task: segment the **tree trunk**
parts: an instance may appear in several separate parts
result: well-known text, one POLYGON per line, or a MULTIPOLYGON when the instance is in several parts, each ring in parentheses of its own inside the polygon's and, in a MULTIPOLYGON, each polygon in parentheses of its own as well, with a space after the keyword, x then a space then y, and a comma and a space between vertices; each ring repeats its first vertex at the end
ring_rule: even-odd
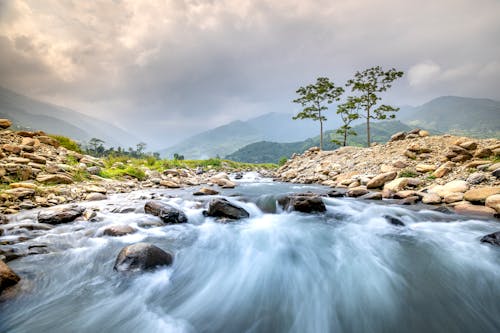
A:
POLYGON ((344 148, 346 146, 347 136, 347 130, 348 132, 347 128, 345 129, 344 130, 344 139, 343 144, 344 148))
POLYGON ((323 150, 323 122, 320 118, 320 150, 323 150))
POLYGON ((367 147, 370 147, 371 142, 370 131, 370 110, 368 107, 367 112, 367 147))

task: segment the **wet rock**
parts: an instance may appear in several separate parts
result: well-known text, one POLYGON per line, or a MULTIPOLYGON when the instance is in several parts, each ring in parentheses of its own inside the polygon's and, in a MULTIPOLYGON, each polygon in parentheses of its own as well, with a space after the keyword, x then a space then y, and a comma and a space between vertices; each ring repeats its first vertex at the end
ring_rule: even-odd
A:
POLYGON ((393 216, 388 215, 384 215, 383 218, 385 218, 387 221, 389 223, 396 226, 405 226, 404 221, 403 223, 400 219, 393 216))
POLYGON ((359 197, 359 199, 368 200, 382 200, 383 196, 381 192, 371 192, 359 197))
POLYGON ((145 229, 157 227, 163 227, 164 225, 164 223, 159 221, 154 220, 152 221, 142 221, 138 223, 138 226, 141 228, 145 228, 145 229))
POLYGON ((48 184, 69 184, 73 183, 73 179, 70 177, 64 174, 49 174, 47 175, 41 175, 37 176, 36 180, 41 183, 48 184))
POLYGON ((114 270, 119 271, 129 271, 133 272, 153 270, 154 269, 161 266, 168 266, 172 264, 173 260, 173 255, 170 253, 165 251, 154 245, 147 243, 143 243, 141 242, 124 247, 119 253, 114 265, 114 270))
POLYGON ((420 197, 418 196, 411 196, 407 197, 398 201, 397 203, 400 205, 413 205, 417 203, 420 199, 420 197))
POLYGON ((82 216, 84 220, 89 221, 93 221, 93 220, 97 215, 96 211, 95 211, 91 209, 87 209, 83 212, 82 216))
POLYGON ((346 195, 349 197, 359 197, 367 194, 370 192, 364 186, 360 186, 358 187, 352 188, 347 191, 346 195))
POLYGON ((383 186, 386 182, 390 181, 396 178, 397 174, 397 172, 393 171, 391 172, 383 173, 378 175, 370 180, 366 185, 368 189, 378 188, 383 186))
POLYGON ((197 196, 208 195, 218 195, 219 193, 219 192, 210 188, 204 187, 193 193, 193 195, 197 196))
POLYGON ((113 226, 106 227, 103 231, 103 235, 116 237, 134 233, 138 230, 130 226, 126 225, 111 225, 113 226))
POLYGON ((334 189, 329 191, 326 195, 329 197, 344 197, 346 193, 346 190, 344 189, 340 189, 334 189))
POLYGON ((249 213, 244 209, 234 204, 223 198, 218 198, 210 201, 209 205, 208 210, 204 212, 204 215, 212 217, 233 219, 235 220, 249 217, 249 213))
POLYGON ((186 215, 181 210, 159 201, 148 201, 145 205, 144 209, 146 213, 152 215, 157 216, 165 223, 169 224, 186 223, 188 219, 186 215))
POLYGON ((57 224, 66 223, 74 221, 77 218, 82 215, 85 210, 83 207, 76 205, 69 205, 71 206, 60 207, 56 207, 40 211, 38 214, 38 223, 57 224))
POLYGON ((7 224, 9 223, 9 219, 5 216, 6 215, 0 214, 0 225, 7 224))
POLYGON ((234 176, 235 179, 238 180, 239 180, 243 178, 243 173, 241 172, 237 172, 234 176))
POLYGON ((488 243, 492 245, 500 246, 500 231, 497 232, 483 236, 480 241, 483 243, 488 243))
POLYGON ((492 195, 499 194, 500 194, 500 187, 498 186, 496 187, 485 187, 468 190, 464 195, 464 200, 466 200, 472 202, 484 203, 486 199, 487 198, 492 195))
POLYGON ((20 277, 13 271, 10 268, 10 267, 1 260, 0 261, 0 293, 1 293, 7 288, 12 286, 16 284, 20 281, 20 277))
POLYGON ((487 207, 465 203, 463 204, 458 204, 454 206, 455 212, 462 214, 469 215, 473 215, 486 216, 491 217, 495 215, 496 211, 494 209, 487 207))
POLYGON ((326 207, 323 201, 320 196, 314 195, 305 194, 303 195, 290 195, 283 197, 278 200, 278 204, 283 207, 284 211, 296 211, 305 213, 322 212, 326 212, 326 207))

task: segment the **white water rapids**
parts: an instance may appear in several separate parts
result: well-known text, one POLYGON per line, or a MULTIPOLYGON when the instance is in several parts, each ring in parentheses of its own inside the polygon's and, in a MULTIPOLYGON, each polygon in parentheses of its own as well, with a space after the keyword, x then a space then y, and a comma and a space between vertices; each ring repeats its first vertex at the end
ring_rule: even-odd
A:
MULTIPOLYGON (((227 224, 218 223, 202 214, 205 205, 192 196, 193 189, 179 190, 156 190, 154 196, 184 210, 190 221, 186 224, 146 228, 138 226, 144 222, 159 222, 158 218, 143 213, 144 204, 153 191, 138 192, 84 205, 99 208, 98 222, 81 221, 58 226, 35 240, 56 247, 56 252, 25 257, 8 263, 23 279, 23 291, 16 297, 0 304, 0 332, 301 332, 500 332, 500 248, 479 242, 480 236, 500 230, 500 224, 493 220, 483 220, 351 199, 324 199, 328 209, 326 214, 305 214, 293 212, 264 213, 259 207, 273 209, 278 194, 311 191, 326 192, 322 187, 263 182, 246 177, 237 188, 223 193, 226 198, 249 211, 250 218, 227 224), (175 254, 173 266, 141 274, 123 274, 112 270, 115 258, 122 247, 140 241, 150 242, 175 254), (112 224, 127 224, 139 229, 137 233, 121 237, 102 237, 102 228, 112 224), (389 224, 383 215, 396 216, 406 224, 402 227, 389 224), (111 213, 119 207, 133 207, 135 212, 111 213), (159 194, 178 196, 170 198, 159 194)), ((19 222, 30 220, 32 214, 18 215, 19 222)))

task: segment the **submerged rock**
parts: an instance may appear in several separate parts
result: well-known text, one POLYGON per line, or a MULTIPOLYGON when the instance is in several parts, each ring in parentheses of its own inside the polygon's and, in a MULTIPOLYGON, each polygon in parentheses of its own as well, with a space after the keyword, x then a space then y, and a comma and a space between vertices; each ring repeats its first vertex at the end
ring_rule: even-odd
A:
POLYGON ((148 201, 145 205, 144 209, 147 214, 149 214, 160 217, 161 220, 166 223, 169 224, 185 223, 188 219, 184 212, 176 208, 162 202, 158 201, 148 201))
POLYGON ((113 226, 106 227, 103 231, 103 235, 108 236, 112 236, 116 237, 118 236, 122 236, 133 233, 137 231, 136 229, 130 226, 126 225, 111 225, 113 226))
POLYGON ((384 218, 388 221, 387 222, 395 226, 405 226, 404 221, 403 223, 400 219, 393 216, 388 215, 384 215, 383 218, 384 218))
POLYGON ((218 195, 219 193, 219 192, 213 189, 205 187, 204 187, 202 188, 201 188, 197 191, 193 193, 194 196, 209 195, 218 195))
POLYGON ((19 282, 20 278, 15 272, 10 269, 10 267, 1 260, 0 261, 0 293, 7 288, 16 284, 19 282))
POLYGON ((325 212, 326 208, 324 203, 320 196, 307 194, 303 194, 301 195, 290 195, 279 199, 278 202, 283 208, 284 210, 289 211, 293 210, 306 213, 321 212, 325 212))
POLYGON ((76 205, 71 205, 69 206, 52 208, 41 211, 38 214, 38 223, 57 224, 66 223, 74 221, 77 218, 82 215, 85 210, 83 207, 76 205))
POLYGON ((244 209, 234 204, 223 198, 217 198, 210 201, 209 206, 207 211, 204 211, 204 215, 212 217, 233 219, 233 220, 245 218, 249 218, 249 213, 244 209))
POLYGON ((167 266, 172 264, 173 260, 173 255, 165 251, 154 245, 147 243, 143 243, 141 242, 124 247, 119 253, 114 265, 114 270, 119 271, 145 271, 154 269, 160 266, 167 266))
POLYGON ((497 232, 483 236, 480 241, 484 243, 488 243, 493 245, 500 246, 500 231, 497 232))

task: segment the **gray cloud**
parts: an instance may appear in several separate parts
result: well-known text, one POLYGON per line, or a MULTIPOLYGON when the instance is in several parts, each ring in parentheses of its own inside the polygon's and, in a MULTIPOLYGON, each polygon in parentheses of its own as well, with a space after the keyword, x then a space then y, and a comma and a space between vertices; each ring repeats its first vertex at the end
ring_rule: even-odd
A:
POLYGON ((292 111, 297 108, 290 103, 298 86, 313 81, 318 75, 328 75, 341 84, 356 71, 376 64, 403 69, 407 74, 386 97, 390 102, 401 104, 416 104, 440 95, 451 94, 500 99, 500 46, 496 41, 500 32, 500 3, 495 0, 457 0, 423 1, 411 3, 396 0, 376 1, 260 1, 202 0, 140 1, 131 0, 87 2, 46 0, 6 1, 0 7, 0 85, 111 121, 143 137, 154 147, 162 146, 198 131, 236 119, 244 119, 270 111, 292 111))

